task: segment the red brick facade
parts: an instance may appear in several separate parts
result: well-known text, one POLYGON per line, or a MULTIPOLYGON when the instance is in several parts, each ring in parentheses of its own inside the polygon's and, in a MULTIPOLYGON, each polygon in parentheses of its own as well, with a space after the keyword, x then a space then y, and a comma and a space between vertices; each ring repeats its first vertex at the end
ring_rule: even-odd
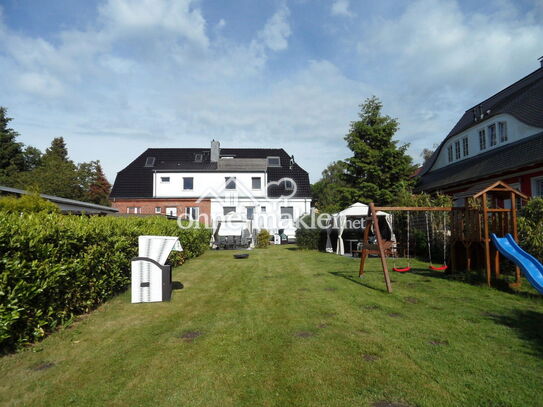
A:
POLYGON ((174 198, 121 199, 117 198, 118 199, 113 199, 112 206, 117 209, 118 209, 120 214, 134 213, 147 215, 151 214, 166 215, 166 208, 176 208, 177 216, 181 216, 185 214, 187 207, 198 207, 201 221, 205 223, 209 226, 209 221, 211 218, 211 203, 209 199, 198 202, 194 199, 174 198), (158 208, 160 208, 160 212, 158 212, 158 208))

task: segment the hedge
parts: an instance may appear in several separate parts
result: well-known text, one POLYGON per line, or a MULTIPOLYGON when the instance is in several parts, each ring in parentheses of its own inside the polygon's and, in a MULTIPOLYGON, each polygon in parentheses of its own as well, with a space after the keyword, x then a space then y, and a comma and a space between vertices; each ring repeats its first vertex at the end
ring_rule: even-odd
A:
POLYGON ((180 229, 176 222, 161 217, 133 218, 70 216, 51 213, 16 214, 0 211, 0 353, 9 352, 40 339, 60 325, 70 321, 74 316, 91 310, 115 294, 125 289, 130 282, 130 259, 137 255, 138 235, 179 235, 184 251, 171 257, 175 266, 181 264, 185 259, 201 255, 209 247, 210 231, 203 227, 180 229))

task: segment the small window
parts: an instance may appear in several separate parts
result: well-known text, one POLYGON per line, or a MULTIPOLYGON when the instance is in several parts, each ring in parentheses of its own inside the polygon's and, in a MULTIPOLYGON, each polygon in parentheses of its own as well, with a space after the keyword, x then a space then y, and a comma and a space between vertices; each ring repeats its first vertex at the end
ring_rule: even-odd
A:
POLYGON ((454 145, 455 149, 455 158, 456 160, 460 159, 461 156, 460 151, 460 141, 456 141, 454 145))
POLYGON ((236 177, 225 177, 225 189, 230 190, 235 190, 236 188, 236 177))
POLYGON ((130 214, 141 214, 141 207, 127 207, 127 213, 130 214))
POLYGON ((154 167, 156 159, 155 157, 148 157, 146 158, 145 167, 154 167))
POLYGON ((267 163, 268 167, 279 167, 281 166, 280 157, 267 157, 267 163))
POLYGON ((535 177, 531 179, 532 192, 532 196, 535 197, 543 197, 543 177, 535 177))
POLYGON ((448 161, 449 163, 453 161, 453 146, 451 145, 450 144, 447 148, 448 157, 448 161))
POLYGON ((496 126, 497 125, 493 124, 489 126, 488 127, 490 141, 490 145, 491 147, 496 145, 497 143, 496 126))
POLYGON ((286 192, 287 191, 292 191, 294 188, 293 182, 290 180, 285 180, 284 184, 286 192))
POLYGON ((500 143, 503 143, 508 141, 507 127, 507 123, 505 122, 499 122, 498 125, 498 131, 500 143))
POLYGON ((259 177, 252 177, 252 189, 255 190, 260 190, 261 188, 261 178, 259 177))
POLYGON ((469 155, 469 141, 468 137, 464 137, 462 140, 462 142, 463 156, 465 157, 469 155))
POLYGON ((482 151, 486 149, 486 134, 485 129, 481 129, 480 131, 479 129, 479 138, 480 150, 482 151))
POLYGON ((266 206, 261 206, 261 207, 260 210, 261 208, 261 213, 266 213, 266 206))
POLYGON ((183 180, 183 190, 193 190, 193 177, 184 177, 183 180))
POLYGON ((170 183, 170 177, 162 177, 160 178, 161 182, 162 183, 170 183))
POLYGON ((281 219, 293 219, 293 207, 281 207, 281 219))
POLYGON ((161 207, 155 207, 155 214, 160 214, 161 212, 161 207))
POLYGON ((199 207, 186 207, 185 210, 185 212, 187 219, 194 220, 198 220, 199 216, 199 207))
POLYGON ((223 214, 226 215, 230 214, 231 213, 236 213, 236 207, 223 207, 223 214))
POLYGON ((201 163, 203 159, 203 155, 201 153, 197 153, 196 155, 195 153, 195 162, 200 163, 201 163))
POLYGON ((246 207, 246 214, 247 220, 253 220, 254 218, 254 207, 246 207))

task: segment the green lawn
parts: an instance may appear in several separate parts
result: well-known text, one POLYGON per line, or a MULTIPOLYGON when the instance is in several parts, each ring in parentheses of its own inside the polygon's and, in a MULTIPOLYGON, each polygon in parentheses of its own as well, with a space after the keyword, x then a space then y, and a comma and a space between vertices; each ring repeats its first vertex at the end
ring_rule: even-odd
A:
POLYGON ((387 295, 377 259, 369 259, 369 271, 363 279, 357 279, 357 260, 281 246, 251 252, 249 260, 234 260, 230 251, 212 251, 177 268, 173 279, 184 283, 184 289, 174 291, 171 303, 131 304, 127 291, 69 327, 53 334, 30 350, 0 358, 0 404, 38 406, 356 406, 541 406, 543 402, 543 302, 540 296, 513 294, 428 275, 420 262, 421 272, 392 275, 394 292, 387 295))

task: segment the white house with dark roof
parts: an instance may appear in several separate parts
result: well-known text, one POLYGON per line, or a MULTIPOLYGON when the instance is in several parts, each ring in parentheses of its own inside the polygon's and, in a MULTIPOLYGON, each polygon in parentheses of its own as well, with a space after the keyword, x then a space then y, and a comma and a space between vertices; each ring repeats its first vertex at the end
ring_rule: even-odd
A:
POLYGON ((214 227, 227 216, 252 221, 252 229, 266 228, 272 233, 284 232, 290 238, 294 238, 294 221, 310 212, 311 197, 308 174, 282 149, 222 149, 218 141, 212 141, 211 148, 189 149, 148 149, 124 169, 118 173, 110 196, 114 207, 122 213, 147 215, 160 214, 195 219, 214 227))
MULTIPOLYGON (((454 195, 470 188, 480 183, 501 180, 516 188, 528 196, 543 196, 543 60, 542 67, 492 96, 467 110, 443 141, 419 173, 420 179, 420 189, 426 192, 441 192, 454 195)), ((511 203, 503 202, 507 206, 511 203)))

